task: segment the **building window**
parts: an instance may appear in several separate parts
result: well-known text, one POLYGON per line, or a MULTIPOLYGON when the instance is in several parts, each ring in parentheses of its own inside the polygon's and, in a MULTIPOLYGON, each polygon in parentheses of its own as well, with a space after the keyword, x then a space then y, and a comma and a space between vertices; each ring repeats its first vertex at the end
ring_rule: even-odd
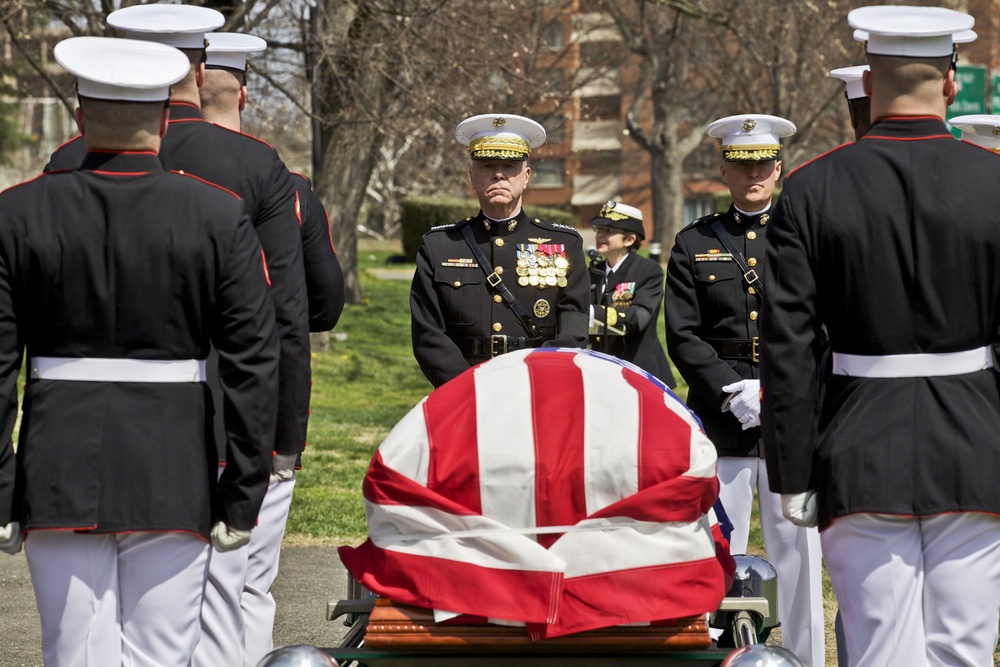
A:
POLYGON ((541 46, 546 49, 553 50, 560 50, 564 48, 565 43, 564 34, 565 30, 562 22, 557 18, 550 21, 543 26, 540 34, 541 46))
POLYGON ((565 159, 540 159, 531 161, 532 174, 530 181, 533 188, 561 188, 565 187, 566 181, 565 159))
POLYGON ((713 197, 709 196, 707 197, 701 197, 694 199, 685 199, 683 206, 683 214, 685 224, 692 221, 714 212, 715 210, 713 197))
POLYGON ((621 105, 621 97, 618 95, 611 96, 589 97, 581 99, 580 104, 580 115, 583 120, 616 120, 622 118, 621 105))

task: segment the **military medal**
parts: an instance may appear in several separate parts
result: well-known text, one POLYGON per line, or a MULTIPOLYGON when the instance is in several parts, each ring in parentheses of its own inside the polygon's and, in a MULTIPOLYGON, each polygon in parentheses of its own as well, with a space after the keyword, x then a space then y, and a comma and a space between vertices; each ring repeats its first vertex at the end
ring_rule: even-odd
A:
POLYGON ((548 301, 544 299, 538 299, 535 303, 533 308, 533 312, 536 317, 543 318, 547 316, 550 312, 550 305, 548 301))
POLYGON ((519 276, 518 280, 518 284, 523 287, 529 285, 530 278, 527 276, 519 276))
POLYGON ((615 308, 625 308, 629 307, 634 296, 636 282, 620 283, 615 286, 612 296, 612 303, 615 308))

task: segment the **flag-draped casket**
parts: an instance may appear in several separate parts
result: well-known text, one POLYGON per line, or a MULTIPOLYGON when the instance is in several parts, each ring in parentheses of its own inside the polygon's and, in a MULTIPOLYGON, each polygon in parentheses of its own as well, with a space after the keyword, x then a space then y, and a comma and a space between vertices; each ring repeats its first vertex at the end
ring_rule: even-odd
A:
POLYGON ((543 348, 507 354, 477 366, 434 391, 399 422, 376 452, 363 485, 370 537, 357 548, 340 548, 340 556, 349 571, 365 587, 396 602, 434 609, 437 621, 463 614, 484 617, 496 623, 524 623, 533 640, 609 626, 679 618, 715 610, 731 584, 734 567, 711 508, 718 494, 715 450, 692 414, 664 385, 638 368, 609 356, 589 351, 543 348))

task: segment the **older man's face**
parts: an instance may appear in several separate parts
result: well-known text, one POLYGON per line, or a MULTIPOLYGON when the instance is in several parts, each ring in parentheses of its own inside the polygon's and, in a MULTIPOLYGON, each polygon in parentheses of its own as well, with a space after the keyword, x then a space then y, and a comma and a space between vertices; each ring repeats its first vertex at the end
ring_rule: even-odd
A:
POLYGON ((470 176, 472 187, 476 191, 481 206, 485 209, 495 207, 507 207, 515 202, 519 202, 529 181, 531 171, 524 160, 487 159, 489 160, 474 160, 470 168, 470 176))

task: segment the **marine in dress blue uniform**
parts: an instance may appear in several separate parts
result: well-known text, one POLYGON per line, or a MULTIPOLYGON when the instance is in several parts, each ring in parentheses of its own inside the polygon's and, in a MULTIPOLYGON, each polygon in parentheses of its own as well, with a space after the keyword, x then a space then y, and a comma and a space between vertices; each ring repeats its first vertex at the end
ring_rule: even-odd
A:
POLYGON ((769 291, 763 318, 764 439, 772 489, 782 494, 785 515, 804 525, 819 524, 828 571, 839 603, 852 664, 991 665, 1000 597, 1000 491, 991 471, 1000 468, 1000 448, 995 443, 1000 421, 1000 392, 990 350, 1000 323, 1000 285, 996 280, 1000 243, 996 227, 1000 200, 1000 179, 996 154, 950 136, 943 119, 956 90, 950 65, 955 52, 953 34, 971 29, 973 17, 939 7, 861 7, 847 15, 851 26, 868 32, 867 51, 871 70, 864 78, 875 120, 866 136, 800 167, 787 178, 768 237, 766 280, 769 291), (833 375, 827 379, 821 410, 817 412, 816 337, 822 325, 828 331, 833 375))
MULTIPOLYGON (((231 662, 253 667, 273 648, 273 625, 277 607, 270 589, 277 576, 281 545, 296 479, 295 469, 301 466, 299 455, 291 454, 274 456, 270 484, 249 544, 246 548, 215 556, 210 561, 209 580, 202 609, 202 637, 192 663, 193 667, 231 662)), ((295 212, 301 232, 311 331, 328 331, 336 324, 344 305, 343 275, 334 251, 326 212, 305 176, 292 173, 295 190, 295 212)), ((254 35, 212 32, 208 36, 205 80, 200 89, 202 113, 205 120, 235 131, 242 130, 241 114, 249 97, 247 88, 248 58, 265 51, 267 42, 254 35)))
POLYGON ((591 347, 633 363, 654 375, 670 388, 677 386, 672 371, 658 336, 657 329, 663 298, 663 270, 657 262, 636 254, 645 237, 641 209, 610 200, 590 222, 598 231, 597 250, 606 257, 590 267, 591 301, 596 321, 624 329, 624 335, 591 335, 591 347))
POLYGON ((689 387, 688 402, 718 450, 719 497, 733 525, 730 541, 732 553, 746 552, 752 504, 756 495, 767 556, 778 572, 779 618, 782 625, 782 641, 807 667, 824 665, 824 624, 821 587, 822 563, 817 532, 795 526, 782 516, 779 497, 768 489, 766 469, 761 458, 759 403, 759 325, 766 284, 759 280, 764 264, 764 245, 772 214, 770 198, 781 172, 780 140, 796 131, 789 120, 762 114, 742 114, 713 121, 705 131, 721 141, 723 161, 720 171, 734 198, 729 210, 696 220, 677 234, 667 267, 664 309, 668 352, 689 387))
POLYGON ((587 347, 588 336, 589 284, 580 234, 571 227, 529 217, 522 209, 522 198, 531 174, 526 162, 530 151, 545 141, 545 130, 535 121, 516 115, 484 114, 464 120, 456 128, 456 140, 469 147, 471 159, 470 178, 482 208, 474 218, 432 229, 423 237, 410 294, 411 330, 414 355, 427 378, 436 388, 476 364, 509 351, 540 346, 587 347), (469 233, 480 255, 468 243, 464 234, 469 233), (512 299, 504 297, 504 288, 512 299))
POLYGON ((88 150, 79 168, 49 173, 0 194, 0 383, 4 396, 1 480, 17 479, 0 497, 0 524, 14 518, 26 534, 25 547, 41 621, 44 662, 52 665, 131 664, 188 665, 200 630, 198 622, 210 540, 221 551, 247 542, 266 489, 276 412, 273 397, 278 383, 278 350, 273 311, 258 240, 237 196, 191 177, 165 171, 155 155, 165 128, 168 87, 189 71, 188 59, 176 49, 147 42, 80 37, 58 43, 54 58, 77 77, 81 108, 76 112, 88 150), (229 468, 217 479, 210 393, 205 383, 205 361, 211 346, 218 351, 229 468), (28 374, 17 455, 12 458, 10 433, 17 411, 17 384, 24 348, 28 374))

